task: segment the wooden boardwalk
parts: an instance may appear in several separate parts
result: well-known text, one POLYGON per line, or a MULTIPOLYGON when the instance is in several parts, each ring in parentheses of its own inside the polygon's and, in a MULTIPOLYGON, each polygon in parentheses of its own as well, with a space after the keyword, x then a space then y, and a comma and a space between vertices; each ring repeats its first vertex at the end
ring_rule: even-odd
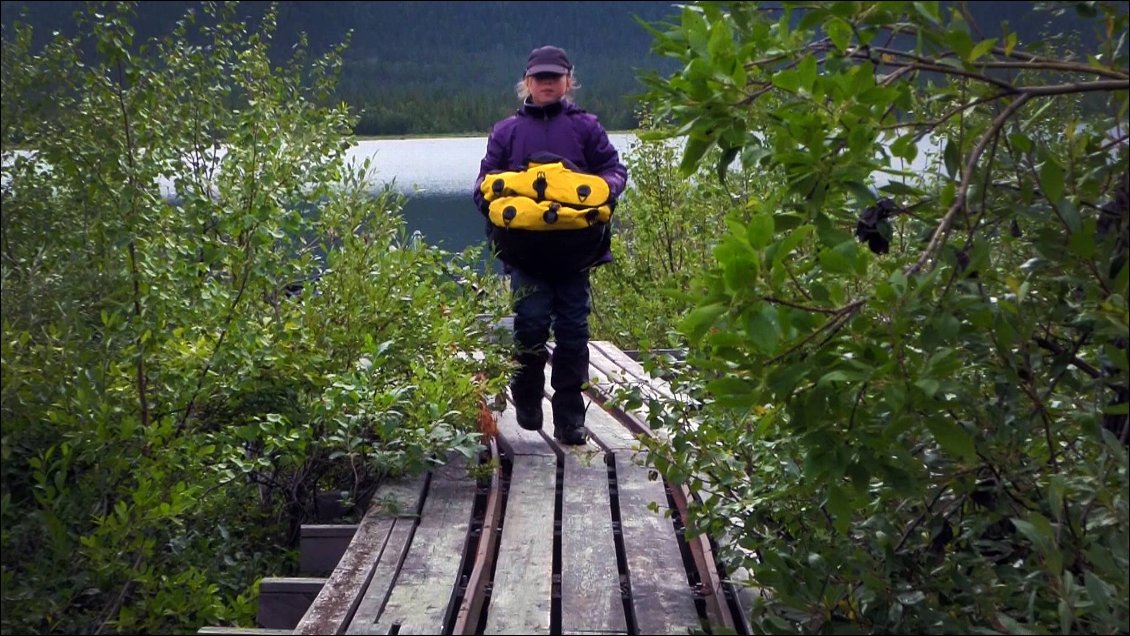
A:
MULTIPOLYGON (((304 564, 310 552, 329 564, 326 578, 266 579, 261 583, 259 633, 330 634, 642 634, 747 633, 737 599, 717 571, 708 539, 685 540, 680 521, 690 494, 682 486, 666 484, 643 465, 637 435, 648 434, 639 415, 608 408, 604 403, 617 386, 646 384, 649 391, 668 391, 662 383, 648 378, 638 363, 607 342, 590 343, 590 375, 593 379, 586 422, 591 438, 586 446, 559 446, 551 436, 552 419, 548 399, 544 400, 546 431, 532 432, 518 428, 512 404, 497 414, 499 434, 489 445, 495 468, 478 480, 468 476, 465 462, 453 462, 415 481, 390 485, 379 492, 365 518, 356 527, 310 528, 303 536, 304 564)), ((201 633, 236 633, 222 628, 205 628, 201 633)))

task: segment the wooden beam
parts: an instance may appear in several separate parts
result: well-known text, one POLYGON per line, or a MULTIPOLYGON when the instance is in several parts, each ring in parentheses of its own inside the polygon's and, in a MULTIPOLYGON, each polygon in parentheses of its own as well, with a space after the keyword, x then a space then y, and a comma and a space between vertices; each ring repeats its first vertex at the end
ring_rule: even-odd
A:
MULTIPOLYGON (((457 635, 474 634, 477 629, 484 607, 486 595, 494 565, 502 517, 502 486, 501 461, 496 461, 487 496, 486 507, 474 557, 474 565, 468 580, 452 632, 457 635)), ((499 450, 496 440, 491 440, 489 444, 491 458, 499 459, 499 450)))
MULTIPOLYGON (((557 457, 540 432, 525 431, 517 425, 516 414, 512 404, 508 404, 499 421, 499 443, 509 450, 511 470, 497 563, 487 615, 485 634, 548 634, 550 629, 552 595, 554 515, 557 457)), ((547 402, 542 400, 543 415, 549 423, 552 416, 547 402)))
POLYGON ((444 632, 454 611, 453 603, 458 586, 477 486, 464 467, 454 460, 432 472, 420 518, 393 588, 377 623, 377 633, 387 633, 395 628, 399 634, 439 634, 444 632))

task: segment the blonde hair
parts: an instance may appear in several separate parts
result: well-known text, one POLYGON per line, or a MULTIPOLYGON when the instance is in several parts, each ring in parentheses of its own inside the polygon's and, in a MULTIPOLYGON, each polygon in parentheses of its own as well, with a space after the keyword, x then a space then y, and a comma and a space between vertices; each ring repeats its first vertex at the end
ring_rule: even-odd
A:
MULTIPOLYGON (((527 77, 524 77, 516 83, 515 88, 516 94, 520 101, 524 103, 531 93, 527 84, 527 77)), ((572 97, 574 91, 581 87, 575 76, 575 69, 567 74, 568 84, 564 97, 572 97)))

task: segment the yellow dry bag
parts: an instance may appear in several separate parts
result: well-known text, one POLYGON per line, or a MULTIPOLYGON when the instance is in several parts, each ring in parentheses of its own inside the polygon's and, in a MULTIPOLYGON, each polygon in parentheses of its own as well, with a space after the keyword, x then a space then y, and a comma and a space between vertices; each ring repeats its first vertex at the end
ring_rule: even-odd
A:
POLYGON ((607 203, 610 197, 609 185, 600 177, 570 170, 562 161, 547 163, 531 163, 526 170, 487 174, 479 188, 487 202, 504 197, 523 196, 538 202, 551 201, 574 207, 598 207, 607 203))
POLYGON ((575 208, 561 205, 555 201, 543 201, 539 202, 524 196, 510 196, 496 199, 489 204, 489 216, 492 224, 501 228, 549 231, 585 229, 597 223, 608 223, 611 217, 611 206, 605 205, 588 208, 575 208))

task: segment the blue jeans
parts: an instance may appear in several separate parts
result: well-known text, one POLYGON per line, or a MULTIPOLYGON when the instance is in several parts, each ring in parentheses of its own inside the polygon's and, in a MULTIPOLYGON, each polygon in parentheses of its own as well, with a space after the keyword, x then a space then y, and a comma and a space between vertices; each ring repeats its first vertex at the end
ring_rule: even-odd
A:
POLYGON ((552 279, 537 278, 515 268, 511 273, 511 286, 514 315, 514 336, 517 349, 516 358, 520 366, 511 382, 511 392, 518 409, 539 408, 544 386, 544 367, 548 358, 546 344, 551 327, 555 339, 551 384, 554 390, 552 402, 555 427, 562 429, 581 428, 584 423, 585 410, 581 392, 588 379, 588 351, 589 331, 588 318, 591 311, 590 279, 588 271, 552 279))

